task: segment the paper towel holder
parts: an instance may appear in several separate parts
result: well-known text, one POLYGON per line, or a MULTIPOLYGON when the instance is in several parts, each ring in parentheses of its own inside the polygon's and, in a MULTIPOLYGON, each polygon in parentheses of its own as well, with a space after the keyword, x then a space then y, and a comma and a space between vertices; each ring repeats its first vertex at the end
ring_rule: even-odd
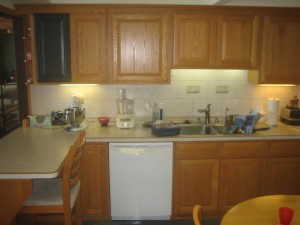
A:
POLYGON ((278 125, 278 119, 279 105, 279 101, 281 101, 277 98, 271 98, 269 99, 268 100, 267 120, 267 125, 272 126, 274 126, 273 127, 278 125))

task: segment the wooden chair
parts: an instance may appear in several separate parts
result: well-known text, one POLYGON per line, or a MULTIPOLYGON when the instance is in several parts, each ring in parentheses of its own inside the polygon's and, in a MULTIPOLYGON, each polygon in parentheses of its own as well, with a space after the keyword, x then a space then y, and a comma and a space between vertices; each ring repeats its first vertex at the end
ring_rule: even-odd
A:
POLYGON ((193 216, 194 224, 197 225, 201 225, 202 217, 202 209, 201 205, 195 205, 193 208, 193 216))
POLYGON ((81 209, 80 202, 80 167, 82 155, 84 148, 86 139, 85 138, 85 131, 80 131, 80 132, 75 142, 69 149, 68 155, 65 160, 63 171, 62 178, 43 179, 39 179, 33 180, 33 190, 31 194, 24 204, 19 213, 20 214, 35 214, 62 213, 64 216, 64 225, 72 225, 72 214, 73 208, 75 209, 76 219, 76 225, 82 225, 81 209))

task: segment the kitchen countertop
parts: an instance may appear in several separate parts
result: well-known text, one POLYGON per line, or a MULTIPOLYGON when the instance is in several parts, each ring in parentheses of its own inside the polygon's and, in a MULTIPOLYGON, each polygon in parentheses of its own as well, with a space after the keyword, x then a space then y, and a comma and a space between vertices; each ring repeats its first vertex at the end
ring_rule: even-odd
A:
POLYGON ((76 138, 76 133, 67 133, 62 129, 48 129, 32 127, 27 128, 19 128, 4 137, 0 139, 0 179, 21 179, 44 178, 50 178, 57 177, 63 165, 64 160, 68 152, 69 148, 74 142, 76 138))
POLYGON ((92 122, 88 124, 87 133, 87 142, 147 142, 176 141, 219 141, 242 140, 265 140, 288 139, 300 139, 300 127, 297 129, 287 125, 280 123, 276 127, 272 127, 266 131, 260 131, 256 133, 252 134, 245 134, 223 135, 181 135, 165 137, 160 137, 154 136, 151 132, 151 128, 146 128, 141 125, 131 129, 124 129, 116 128, 114 124, 110 124, 106 127, 102 127, 98 122, 92 122))
MULTIPOLYGON (((52 178, 58 176, 69 148, 74 142, 76 138, 76 133, 66 133, 62 127, 50 129, 32 127, 26 128, 19 128, 4 137, 0 141, 0 179, 22 179, 45 178, 52 178)), ((300 139, 300 128, 297 129, 280 123, 278 127, 272 127, 270 130, 258 132, 254 134, 234 135, 182 135, 166 137, 158 137, 153 135, 150 128, 146 128, 142 126, 138 126, 132 129, 120 129, 115 127, 115 124, 110 123, 108 127, 103 127, 97 122, 90 122, 86 131, 87 142, 139 142, 190 141, 220 141, 243 140, 260 140, 293 139, 300 139)))

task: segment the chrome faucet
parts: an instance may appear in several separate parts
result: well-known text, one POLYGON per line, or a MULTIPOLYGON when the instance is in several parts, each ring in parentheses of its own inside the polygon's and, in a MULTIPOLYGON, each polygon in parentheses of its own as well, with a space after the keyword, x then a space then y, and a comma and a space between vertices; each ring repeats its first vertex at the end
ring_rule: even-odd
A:
POLYGON ((207 109, 199 109, 198 112, 201 113, 205 113, 205 124, 210 124, 210 108, 211 104, 208 104, 206 108, 207 109))

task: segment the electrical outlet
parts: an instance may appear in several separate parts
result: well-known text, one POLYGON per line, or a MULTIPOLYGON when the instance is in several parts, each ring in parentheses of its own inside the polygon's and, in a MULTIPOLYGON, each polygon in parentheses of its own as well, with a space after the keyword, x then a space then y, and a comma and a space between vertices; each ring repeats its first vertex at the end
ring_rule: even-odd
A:
POLYGON ((224 94, 229 93, 229 86, 216 86, 216 93, 220 94, 224 94))
POLYGON ((200 86, 187 86, 186 89, 186 93, 191 94, 196 94, 200 93, 200 86))

